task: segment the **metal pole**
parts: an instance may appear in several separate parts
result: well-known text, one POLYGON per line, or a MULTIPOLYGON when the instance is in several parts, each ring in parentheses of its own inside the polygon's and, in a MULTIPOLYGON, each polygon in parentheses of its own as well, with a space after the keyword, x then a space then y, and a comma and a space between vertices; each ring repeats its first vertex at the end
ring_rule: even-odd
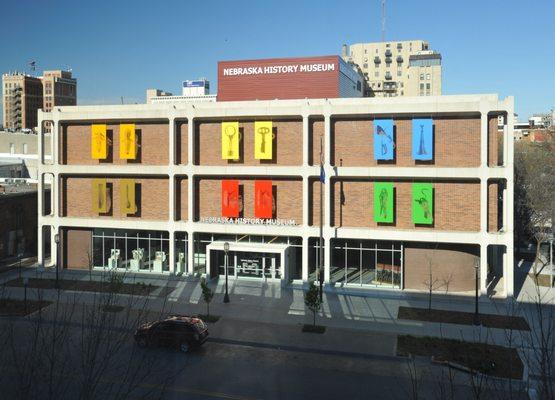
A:
POLYGON ((224 245, 225 259, 224 257, 225 269, 225 293, 223 302, 225 303, 229 303, 230 301, 228 291, 228 257, 229 243, 225 241, 224 245))
POLYGON ((474 321, 474 325, 480 325, 479 310, 478 296, 479 284, 478 277, 479 279, 479 263, 480 262, 476 261, 475 268, 475 310, 474 321))
POLYGON ((319 231, 320 235, 319 242, 319 267, 318 274, 320 291, 319 292, 320 302, 322 302, 323 296, 323 270, 324 266, 323 259, 323 184, 322 180, 325 179, 325 175, 322 177, 323 165, 323 138, 321 135, 320 140, 320 165, 321 169, 320 184, 320 221, 319 231))
POLYGON ((55 233, 56 253, 56 264, 55 271, 56 275, 55 280, 55 285, 56 289, 59 289, 59 262, 60 256, 59 258, 60 248, 60 240, 59 233, 55 233))
POLYGON ((553 287, 553 274, 554 270, 553 265, 553 239, 550 239, 550 266, 551 270, 550 277, 550 285, 552 289, 553 287))

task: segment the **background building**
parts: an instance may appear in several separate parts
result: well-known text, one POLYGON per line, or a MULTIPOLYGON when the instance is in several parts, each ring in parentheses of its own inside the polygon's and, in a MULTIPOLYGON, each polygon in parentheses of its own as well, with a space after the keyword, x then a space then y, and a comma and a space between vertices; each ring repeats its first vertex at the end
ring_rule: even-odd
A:
MULTIPOLYGON (((39 109, 50 111, 54 106, 77 105, 77 82, 70 71, 55 70, 53 71, 44 71, 43 76, 36 77, 20 73, 9 73, 3 75, 3 112, 4 128, 17 130, 37 128, 37 113, 39 109)), ((48 131, 50 128, 48 122, 44 128, 48 131)))
POLYGON ((362 43, 342 46, 342 57, 345 61, 355 64, 360 70, 365 80, 367 86, 365 95, 371 97, 422 96, 431 96, 442 95, 442 77, 441 54, 430 49, 427 42, 420 40, 413 40, 409 41, 397 41, 362 43))
POLYGON ((3 103, 3 124, 5 129, 16 130, 29 129, 33 129, 37 127, 37 112, 43 105, 43 91, 41 79, 36 77, 17 72, 10 73, 2 75, 3 103))

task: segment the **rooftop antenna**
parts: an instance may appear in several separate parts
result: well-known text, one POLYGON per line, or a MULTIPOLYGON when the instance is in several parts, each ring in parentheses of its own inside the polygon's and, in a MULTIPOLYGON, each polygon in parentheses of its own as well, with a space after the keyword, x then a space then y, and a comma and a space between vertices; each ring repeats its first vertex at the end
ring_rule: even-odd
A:
POLYGON ((385 42, 385 32, 386 28, 385 27, 386 17, 386 13, 385 9, 386 5, 386 1, 385 0, 381 0, 381 41, 384 42, 385 42))

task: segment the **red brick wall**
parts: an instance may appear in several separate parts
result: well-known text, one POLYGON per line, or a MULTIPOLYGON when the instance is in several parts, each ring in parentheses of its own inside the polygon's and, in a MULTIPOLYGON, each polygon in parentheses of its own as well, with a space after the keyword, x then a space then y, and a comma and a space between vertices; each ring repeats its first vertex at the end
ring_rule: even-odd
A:
POLYGON ((175 192, 177 196, 176 207, 176 216, 177 220, 186 221, 188 220, 188 177, 176 177, 176 188, 175 192))
MULTIPOLYGON (((325 131, 324 126, 324 119, 311 119, 309 123, 309 127, 310 131, 309 136, 310 144, 309 159, 308 161, 309 165, 320 165, 320 138, 324 136, 325 131)), ((322 141, 322 152, 325 157, 325 138, 322 141)))
MULTIPOLYGON (((320 179, 311 179, 309 183, 309 225, 319 226, 320 222, 320 179)), ((326 189, 325 185, 322 185, 322 189, 324 192, 325 197, 326 189)), ((327 219, 324 213, 324 224, 327 219)))
POLYGON ((332 120, 332 140, 335 144, 332 154, 332 164, 339 166, 342 159, 343 166, 354 167, 389 165, 408 167, 420 166, 451 167, 478 167, 480 163, 480 118, 456 118, 434 117, 434 163, 420 162, 412 159, 412 119, 395 119, 394 123, 396 131, 396 156, 394 162, 386 162, 382 164, 373 158, 373 122, 369 119, 332 120))
POLYGON ((139 210, 136 216, 129 216, 121 213, 119 193, 120 187, 120 178, 116 177, 110 177, 106 179, 108 184, 112 184, 111 205, 109 215, 99 215, 92 210, 92 177, 62 177, 62 191, 66 194, 62 199, 62 215, 69 217, 121 219, 165 220, 169 219, 168 178, 147 178, 135 179, 135 183, 139 184, 140 190, 136 194, 139 210))
POLYGON ((64 125, 62 128, 60 152, 60 159, 62 164, 76 164, 87 165, 110 164, 119 165, 132 164, 155 165, 163 165, 168 163, 169 145, 169 127, 168 123, 136 123, 137 136, 139 141, 138 160, 122 160, 119 156, 119 123, 108 124, 107 129, 108 136, 112 144, 108 146, 108 158, 104 160, 91 159, 91 126, 89 123, 80 125, 64 125))
POLYGON ((176 163, 184 165, 188 163, 188 123, 185 121, 177 121, 176 124, 176 163))
MULTIPOLYGON (((294 219, 298 225, 302 224, 302 180, 296 180, 274 179, 271 184, 275 186, 276 202, 276 213, 275 218, 282 219, 294 219)), ((202 179, 196 182, 196 189, 198 197, 196 215, 196 219, 204 217, 221 217, 221 179, 217 178, 215 179, 202 179)), ((255 180, 249 179, 240 179, 239 184, 243 191, 243 217, 248 218, 254 218, 254 184, 255 180)))
MULTIPOLYGON (((434 182, 434 225, 429 227, 416 227, 412 220, 412 182, 394 182, 395 192, 395 219, 394 228, 403 229, 462 231, 480 231, 480 185, 476 182, 434 182)), ((343 180, 343 192, 344 204, 340 206, 340 180, 334 180, 333 185, 331 220, 332 226, 375 228, 382 226, 373 221, 373 185, 372 181, 352 180, 343 180)), ((383 229, 392 229, 391 225, 385 225, 383 229)))
POLYGON ((500 190, 499 186, 499 182, 495 181, 488 181, 488 232, 496 232, 503 227, 499 225, 498 216, 498 211, 501 204, 499 204, 498 199, 499 194, 500 190))
POLYGON ((419 290, 429 290, 430 277, 429 279, 430 263, 431 263, 433 290, 439 292, 461 292, 474 290, 475 286, 475 272, 474 267, 475 259, 475 255, 478 250, 475 246, 457 245, 438 245, 439 248, 429 247, 417 247, 412 244, 407 244, 404 253, 404 270, 403 272, 405 288, 419 290))
POLYGON ((495 116, 488 116, 488 166, 492 167, 495 166, 499 166, 503 164, 502 156, 503 142, 503 132, 498 130, 498 118, 495 114, 495 116))
POLYGON ((223 166, 232 165, 263 166, 281 165, 286 166, 298 166, 302 165, 302 120, 291 120, 285 121, 281 121, 273 121, 273 129, 276 136, 273 143, 274 151, 275 156, 273 160, 257 160, 254 156, 254 122, 250 121, 245 121, 239 122, 240 131, 242 136, 240 143, 240 149, 241 159, 237 161, 221 159, 221 122, 201 122, 195 125, 196 148, 195 150, 197 165, 219 165, 223 166))
POLYGON ((92 231, 88 229, 70 229, 68 228, 63 230, 63 239, 62 243, 63 259, 62 263, 64 268, 77 269, 89 269, 89 258, 90 256, 92 261, 92 250, 91 245, 92 235, 92 231))

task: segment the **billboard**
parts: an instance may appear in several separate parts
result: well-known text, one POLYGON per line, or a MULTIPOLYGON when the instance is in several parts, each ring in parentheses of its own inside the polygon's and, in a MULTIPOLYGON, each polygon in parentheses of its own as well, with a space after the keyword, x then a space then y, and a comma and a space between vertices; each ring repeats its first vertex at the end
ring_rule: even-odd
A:
POLYGON ((239 205, 239 180, 222 180, 221 185, 221 215, 224 217, 236 218, 239 217, 240 208, 239 205))
POLYGON ((266 160, 271 160, 273 157, 273 141, 274 137, 273 132, 272 121, 255 121, 254 128, 255 139, 254 144, 255 155, 255 159, 266 160))
POLYGON ((119 132, 120 140, 120 146, 119 151, 120 155, 120 159, 129 159, 134 160, 136 157, 136 143, 135 124, 120 124, 119 132))
POLYGON ((222 159, 233 160, 238 160, 240 156, 239 155, 239 143, 240 139, 239 124, 238 122, 222 122, 221 127, 221 145, 222 159))
POLYGON ((412 183, 412 217, 413 223, 429 225, 433 224, 434 202, 434 198, 433 185, 430 183, 412 183))
POLYGON ((93 124, 91 127, 91 158, 96 159, 107 159, 107 128, 106 124, 93 124))
POLYGON ((413 119, 412 124, 412 156, 414 160, 433 160, 434 148, 433 125, 433 119, 413 119))
POLYGON ((135 181, 135 179, 121 179, 120 184, 120 205, 121 213, 125 215, 132 215, 137 213, 135 181))
POLYGON ((256 180, 255 183, 255 207, 254 214, 255 218, 269 219, 273 218, 273 205, 272 180, 256 180))
POLYGON ((108 200, 107 198, 108 194, 107 187, 107 183, 106 179, 92 179, 92 209, 94 213, 100 214, 104 214, 108 212, 108 200))
POLYGON ((393 119, 378 119, 373 121, 374 129, 374 160, 394 160, 394 149, 395 147, 394 136, 393 119))
POLYGON ((378 182, 374 182, 374 221, 381 223, 394 223, 394 190, 393 183, 378 182))

